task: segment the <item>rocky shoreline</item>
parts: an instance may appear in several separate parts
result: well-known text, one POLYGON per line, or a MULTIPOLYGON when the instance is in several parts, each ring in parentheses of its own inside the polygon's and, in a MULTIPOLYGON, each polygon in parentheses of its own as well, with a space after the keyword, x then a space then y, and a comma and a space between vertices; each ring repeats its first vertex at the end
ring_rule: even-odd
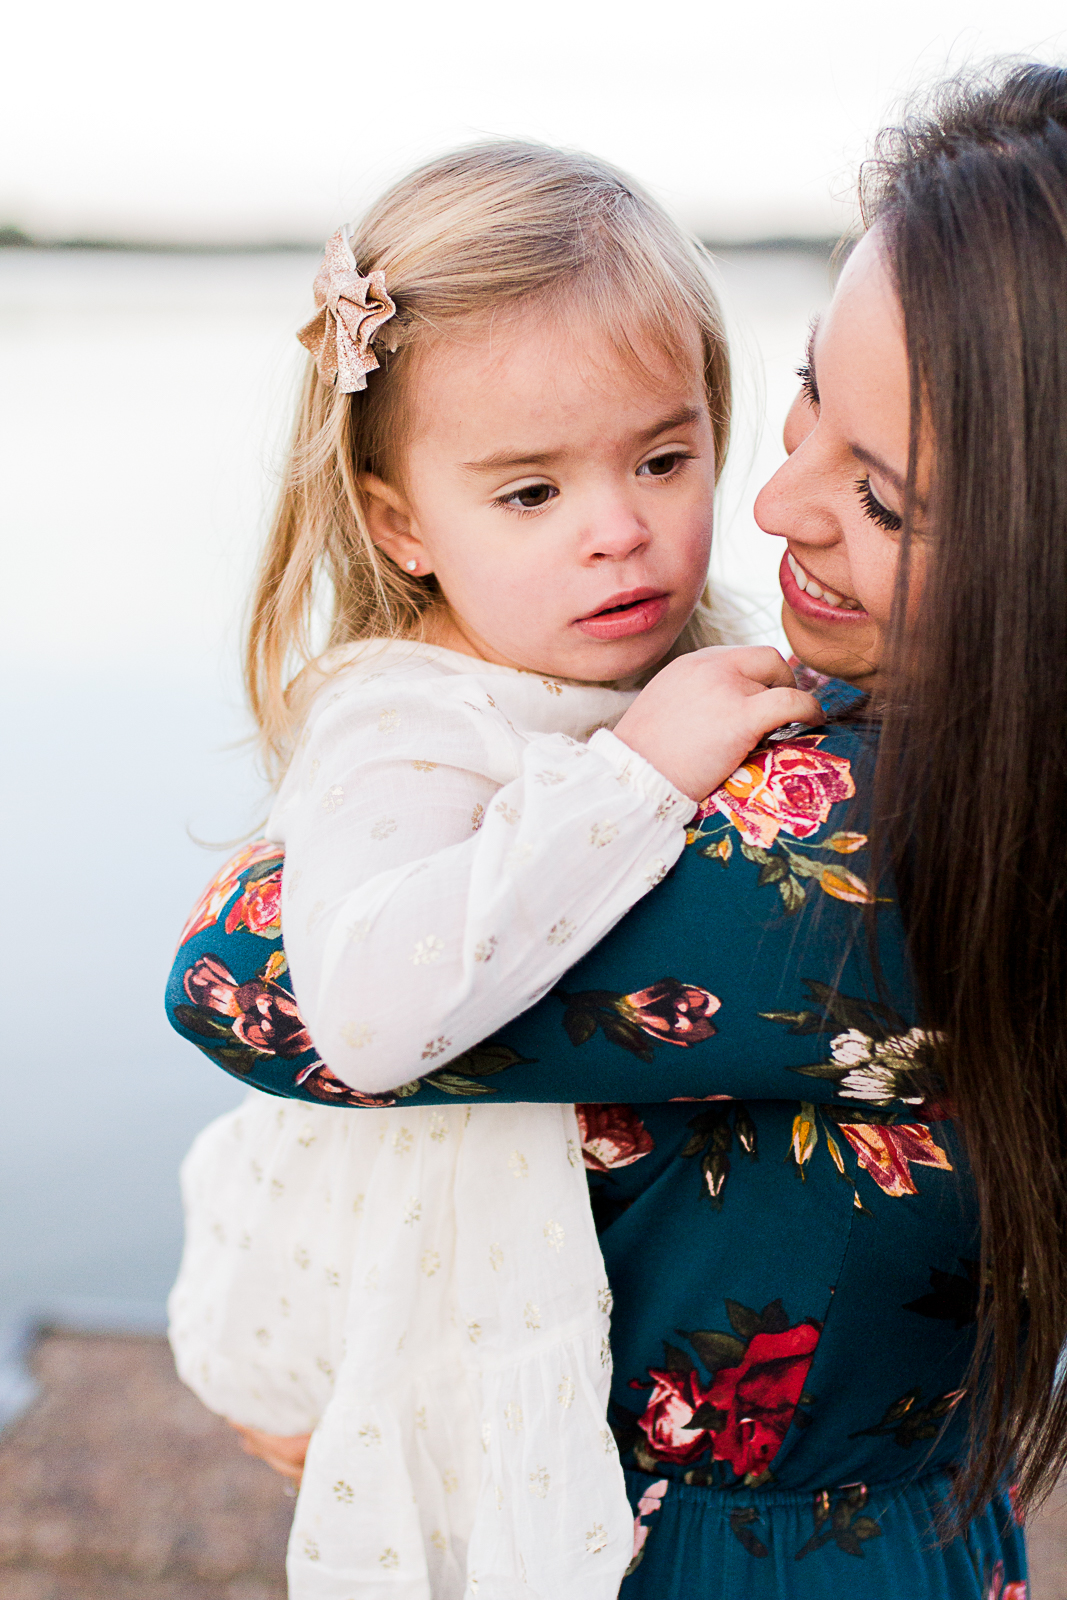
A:
MULTIPOLYGON (((58 1330, 42 1335, 29 1360, 40 1394, 23 1416, 0 1436, 0 1600, 285 1600, 284 1556, 293 1503, 276 1474, 243 1454, 233 1433, 206 1410, 177 1380, 166 1341, 155 1335, 80 1334, 58 1330)), ((1032 1571, 1030 1600, 1067 1600, 1067 1494, 1062 1489, 1028 1529, 1032 1571)))

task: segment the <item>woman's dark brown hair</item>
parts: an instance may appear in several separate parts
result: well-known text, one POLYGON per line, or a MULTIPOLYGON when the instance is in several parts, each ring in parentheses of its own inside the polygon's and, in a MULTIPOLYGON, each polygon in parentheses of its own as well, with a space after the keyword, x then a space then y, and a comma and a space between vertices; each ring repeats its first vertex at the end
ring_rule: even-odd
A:
POLYGON ((1067 1336, 1067 70, 1014 64, 943 86, 925 113, 885 132, 862 181, 865 218, 883 237, 903 308, 912 395, 911 463, 897 606, 921 546, 926 571, 918 625, 897 624, 891 654, 896 685, 884 726, 879 810, 904 909, 924 1021, 942 1035, 944 1073, 958 1110, 981 1201, 983 1289, 971 1390, 976 1408, 972 1454, 959 1488, 963 1509, 975 1511, 1015 1463, 1023 1504, 1042 1499, 1067 1459, 1067 1382, 1058 1365, 1067 1336), (913 489, 920 438, 933 445, 933 484, 920 522, 913 489))

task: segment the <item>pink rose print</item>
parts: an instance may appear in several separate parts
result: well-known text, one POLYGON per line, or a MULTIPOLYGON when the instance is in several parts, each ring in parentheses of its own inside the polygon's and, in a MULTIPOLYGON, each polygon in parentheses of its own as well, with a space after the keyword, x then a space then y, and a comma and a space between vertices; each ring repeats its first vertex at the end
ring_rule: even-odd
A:
MULTIPOLYGON (((767 848, 782 831, 798 839, 809 839, 827 820, 833 805, 856 794, 848 759, 818 750, 821 735, 812 740, 783 743, 751 755, 720 788, 703 800, 698 815, 703 818, 716 811, 729 818, 747 844, 767 848)), ((849 875, 841 870, 842 888, 848 888, 849 875)))
POLYGON ((1015 1581, 1004 1585, 1004 1566, 1002 1561, 998 1561, 993 1568, 992 1577, 988 1593, 987 1600, 1028 1600, 1028 1584, 1024 1581, 1015 1581))
POLYGON ((683 1046, 694 1044, 712 1037, 716 1031, 709 1019, 720 1007, 721 1001, 707 990, 672 979, 664 979, 642 990, 621 996, 616 1005, 617 1012, 657 1040, 683 1046))
POLYGON ((260 840, 246 846, 221 868, 196 903, 183 929, 178 942, 179 947, 205 928, 216 923, 224 907, 238 887, 242 874, 251 866, 262 861, 282 858, 283 851, 276 842, 260 840))
POLYGON ((705 1403, 710 1400, 711 1390, 704 1390, 695 1369, 687 1372, 665 1371, 649 1368, 649 1376, 653 1381, 652 1393, 638 1426, 645 1435, 656 1459, 684 1464, 694 1461, 707 1450, 710 1439, 708 1428, 692 1428, 693 1418, 705 1403))
POLYGON ((267 938, 275 938, 281 936, 281 903, 282 871, 280 867, 275 872, 251 882, 230 910, 225 922, 225 932, 231 934, 243 926, 251 933, 267 938))
POLYGON ((229 971, 215 956, 200 957, 186 972, 183 985, 186 995, 194 1006, 232 1019, 232 1033, 243 1043, 260 1054, 293 1058, 314 1047, 292 996, 277 984, 257 977, 239 986, 229 971))
POLYGON ((638 1511, 634 1521, 634 1539, 633 1556, 626 1575, 633 1571, 641 1559, 650 1529, 643 1523, 643 1518, 651 1515, 660 1509, 669 1486, 669 1480, 663 1479, 649 1486, 638 1502, 638 1511))

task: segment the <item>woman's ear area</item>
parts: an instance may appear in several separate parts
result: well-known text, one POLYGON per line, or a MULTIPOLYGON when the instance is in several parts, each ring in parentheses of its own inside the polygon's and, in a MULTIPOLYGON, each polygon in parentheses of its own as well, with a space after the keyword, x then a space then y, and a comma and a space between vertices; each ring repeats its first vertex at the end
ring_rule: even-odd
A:
POLYGON ((357 481, 364 500, 364 516, 372 543, 405 571, 422 577, 433 570, 424 547, 413 530, 413 520, 407 501, 401 492, 373 473, 361 472, 357 481))

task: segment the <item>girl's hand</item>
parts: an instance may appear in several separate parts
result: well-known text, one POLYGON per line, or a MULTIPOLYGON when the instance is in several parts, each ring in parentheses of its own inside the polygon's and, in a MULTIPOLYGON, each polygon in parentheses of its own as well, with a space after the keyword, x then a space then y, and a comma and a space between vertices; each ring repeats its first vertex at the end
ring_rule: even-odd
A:
POLYGON ((301 1482, 306 1455, 311 1435, 276 1436, 251 1427, 230 1422, 230 1426, 241 1436, 243 1451, 262 1460, 297 1486, 301 1482))
POLYGON ((700 800, 726 780, 767 733, 791 721, 817 725, 825 721, 825 714, 813 696, 796 688, 793 672, 779 652, 771 647, 711 647, 681 656, 664 667, 641 693, 614 729, 614 734, 692 799, 700 800))

